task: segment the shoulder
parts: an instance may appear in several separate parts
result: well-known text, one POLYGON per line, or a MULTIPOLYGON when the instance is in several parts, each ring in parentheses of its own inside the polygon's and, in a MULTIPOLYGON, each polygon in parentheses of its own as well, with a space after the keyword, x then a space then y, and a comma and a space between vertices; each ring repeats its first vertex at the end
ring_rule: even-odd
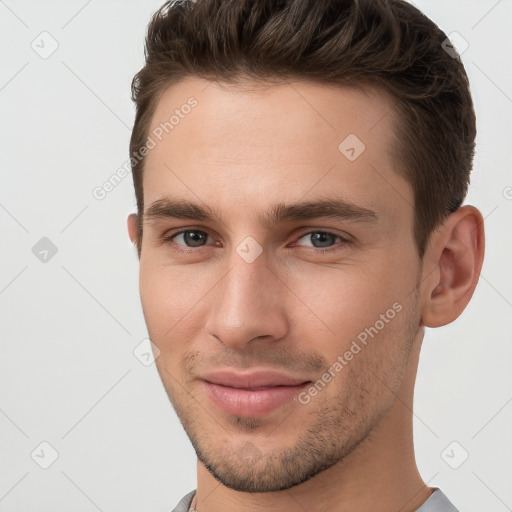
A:
POLYGON ((184 496, 176 506, 174 509, 167 511, 170 512, 188 512, 188 510, 190 506, 194 496, 196 492, 196 488, 184 496))
POLYGON ((453 505, 444 493, 438 488, 434 488, 433 492, 427 500, 416 512, 459 512, 457 508, 453 505))

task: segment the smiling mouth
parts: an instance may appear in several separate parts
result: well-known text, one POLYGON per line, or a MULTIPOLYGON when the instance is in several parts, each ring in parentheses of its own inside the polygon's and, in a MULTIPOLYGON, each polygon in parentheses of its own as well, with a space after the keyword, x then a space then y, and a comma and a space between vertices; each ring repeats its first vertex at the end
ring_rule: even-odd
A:
POLYGON ((203 380, 205 393, 218 408, 228 414, 246 417, 261 417, 271 412, 296 399, 300 392, 310 385, 311 381, 304 382, 300 384, 288 385, 263 386, 248 388, 239 388, 213 383, 203 380))

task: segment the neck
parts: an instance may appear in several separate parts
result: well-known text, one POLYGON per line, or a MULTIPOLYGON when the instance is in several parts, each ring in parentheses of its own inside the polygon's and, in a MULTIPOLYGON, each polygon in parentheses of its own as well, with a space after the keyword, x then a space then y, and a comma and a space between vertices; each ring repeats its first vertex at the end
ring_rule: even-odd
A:
POLYGON ((281 492, 248 494, 232 490, 219 483, 198 460, 197 487, 195 506, 198 512, 260 512, 264 510, 279 510, 283 512, 295 512, 300 509, 316 512, 328 510, 339 512, 368 512, 376 510, 384 512, 414 512, 427 500, 432 491, 423 481, 417 469, 413 445, 412 412, 414 385, 423 333, 420 328, 412 346, 405 377, 392 406, 366 439, 359 444, 350 454, 337 464, 299 485, 281 492))

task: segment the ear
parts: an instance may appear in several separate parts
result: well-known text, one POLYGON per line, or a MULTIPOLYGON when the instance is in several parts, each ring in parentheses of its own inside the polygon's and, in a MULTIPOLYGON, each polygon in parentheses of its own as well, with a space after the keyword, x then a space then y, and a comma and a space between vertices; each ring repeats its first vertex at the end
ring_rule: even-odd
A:
POLYGON ((137 236, 138 218, 137 214, 132 213, 128 216, 127 221, 127 225, 129 237, 132 243, 136 244, 137 236))
POLYGON ((428 327, 439 327, 453 322, 463 311, 469 302, 477 285, 483 262, 484 252, 484 222, 481 212, 473 206, 465 205, 447 217, 443 224, 431 234, 431 238, 423 259, 423 269, 421 290, 422 298, 422 323, 428 327))

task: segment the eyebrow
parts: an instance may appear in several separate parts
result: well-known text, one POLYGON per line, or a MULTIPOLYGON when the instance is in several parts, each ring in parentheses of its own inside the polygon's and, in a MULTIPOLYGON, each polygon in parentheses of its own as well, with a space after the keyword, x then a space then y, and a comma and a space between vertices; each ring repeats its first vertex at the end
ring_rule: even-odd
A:
MULTIPOLYGON (((338 220, 346 220, 356 222, 377 223, 381 220, 376 212, 360 205, 337 198, 328 198, 307 202, 301 202, 292 204, 278 203, 273 206, 270 211, 259 216, 260 223, 270 228, 280 223, 287 222, 321 218, 328 218, 338 220)), ((198 204, 169 197, 164 197, 153 202, 143 215, 143 222, 165 218, 186 219, 200 221, 214 221, 222 223, 221 216, 206 205, 198 204)))

